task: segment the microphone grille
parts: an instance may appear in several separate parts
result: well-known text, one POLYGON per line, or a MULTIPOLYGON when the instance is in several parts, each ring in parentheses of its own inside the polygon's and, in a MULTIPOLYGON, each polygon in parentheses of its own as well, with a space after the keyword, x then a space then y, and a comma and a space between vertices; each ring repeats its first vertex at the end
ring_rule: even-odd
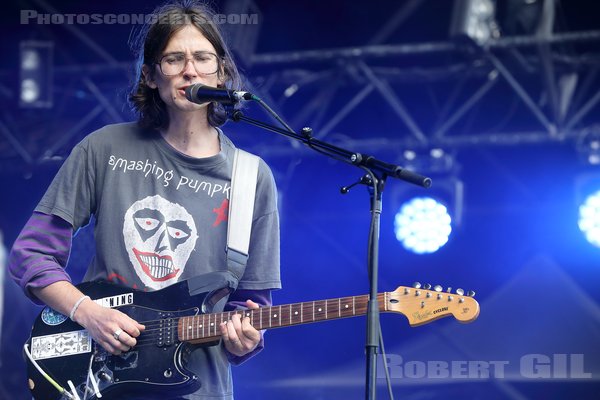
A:
POLYGON ((197 96, 197 92, 205 85, 199 83, 188 86, 185 90, 185 93, 186 97, 189 101, 193 101, 196 97, 197 96))

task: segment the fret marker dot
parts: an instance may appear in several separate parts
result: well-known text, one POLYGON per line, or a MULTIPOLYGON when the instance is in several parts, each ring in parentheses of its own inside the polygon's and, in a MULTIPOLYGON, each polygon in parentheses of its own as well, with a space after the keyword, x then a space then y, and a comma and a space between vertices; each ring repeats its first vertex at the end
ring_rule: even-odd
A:
POLYGON ((214 323, 211 323, 210 326, 214 326, 214 323))
POLYGON ((246 316, 249 317, 250 317, 250 313, 247 313, 246 316))
POLYGON ((204 327, 202 326, 204 325, 199 325, 200 328, 204 327))
POLYGON ((273 317, 276 318, 277 318, 277 314, 274 314, 273 317))
POLYGON ((345 305, 345 308, 349 308, 349 306, 347 305, 345 305))
POLYGON ((293 314, 298 315, 298 312, 297 311, 293 314))
POLYGON ((188 330, 192 329, 192 326, 188 326, 188 330))
POLYGON ((323 310, 320 308, 317 310, 320 312, 323 310))

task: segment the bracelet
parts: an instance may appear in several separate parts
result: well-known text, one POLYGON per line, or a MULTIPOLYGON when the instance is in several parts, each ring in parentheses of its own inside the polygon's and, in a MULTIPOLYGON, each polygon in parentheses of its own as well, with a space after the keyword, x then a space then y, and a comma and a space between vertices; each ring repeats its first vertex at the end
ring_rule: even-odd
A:
POLYGON ((80 298, 77 301, 72 308, 70 312, 69 317, 72 321, 76 322, 74 318, 74 315, 80 305, 86 298, 89 299, 90 299, 90 297, 86 295, 85 295, 80 298))

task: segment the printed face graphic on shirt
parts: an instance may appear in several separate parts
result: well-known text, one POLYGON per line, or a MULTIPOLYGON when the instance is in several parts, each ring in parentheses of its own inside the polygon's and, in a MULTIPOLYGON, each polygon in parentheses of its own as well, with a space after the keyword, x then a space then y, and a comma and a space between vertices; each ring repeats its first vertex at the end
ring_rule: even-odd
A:
POLYGON ((197 230, 192 216, 180 205, 166 200, 160 196, 147 197, 133 204, 125 213, 123 230, 124 240, 130 260, 137 274, 144 284, 150 288, 157 290, 175 283, 184 270, 197 239, 197 230))

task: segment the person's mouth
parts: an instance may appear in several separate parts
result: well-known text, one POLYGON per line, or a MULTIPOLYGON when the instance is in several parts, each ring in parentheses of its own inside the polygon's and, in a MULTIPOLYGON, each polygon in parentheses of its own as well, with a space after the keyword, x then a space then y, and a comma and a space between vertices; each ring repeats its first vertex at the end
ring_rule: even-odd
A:
POLYGON ((177 89, 178 93, 183 96, 186 97, 186 95, 185 90, 190 86, 192 85, 184 85, 186 86, 182 86, 177 89))

